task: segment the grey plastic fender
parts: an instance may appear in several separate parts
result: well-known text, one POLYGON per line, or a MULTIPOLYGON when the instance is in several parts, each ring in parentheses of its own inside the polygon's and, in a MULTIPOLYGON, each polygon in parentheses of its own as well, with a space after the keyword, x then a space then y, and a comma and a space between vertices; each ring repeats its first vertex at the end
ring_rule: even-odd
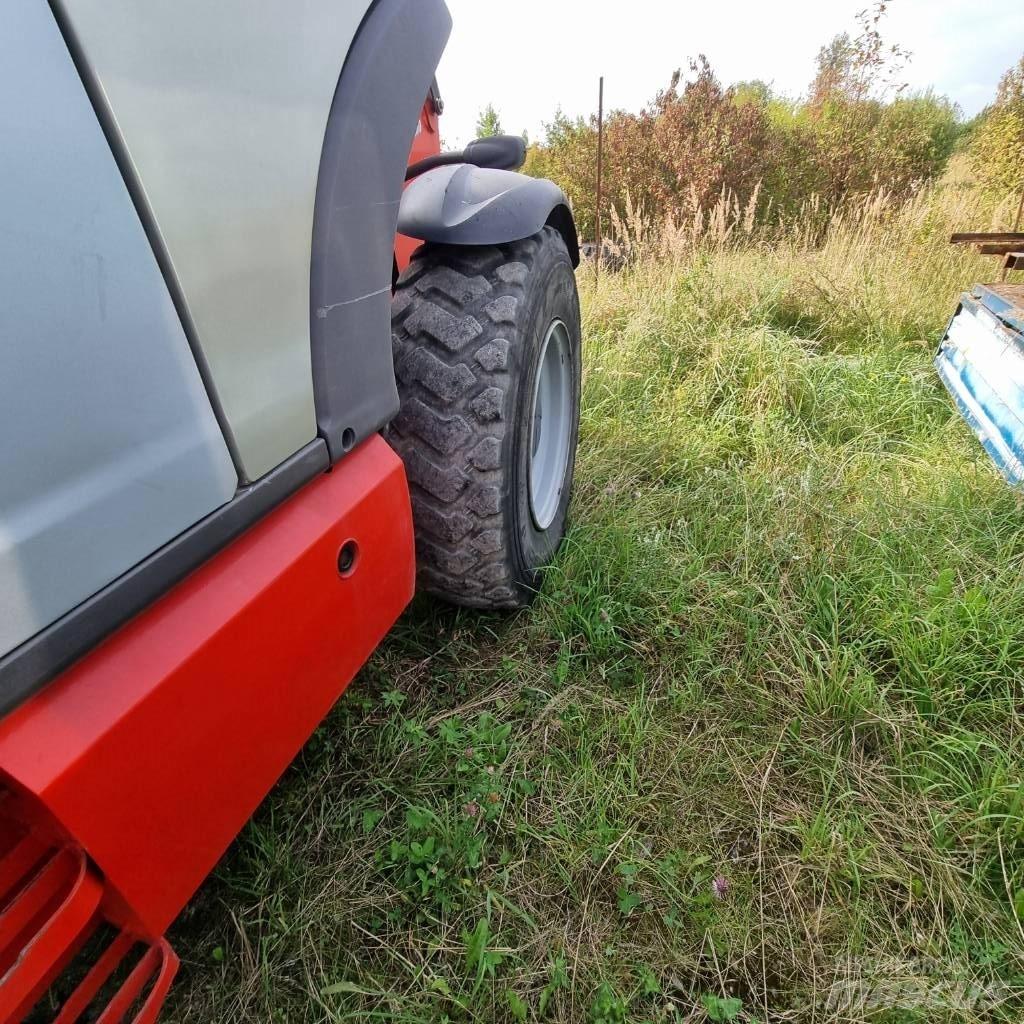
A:
POLYGON ((574 267, 580 262, 577 233, 567 198, 560 188, 549 180, 534 178, 514 172, 460 164, 433 169, 414 180, 403 194, 397 227, 402 234, 434 243, 468 246, 501 244, 532 236, 549 223, 562 233, 574 267))
POLYGON ((376 0, 359 30, 340 77, 327 124, 316 191, 310 267, 310 329, 313 387, 318 431, 328 444, 332 462, 387 423, 399 411, 390 337, 394 237, 409 155, 420 113, 451 28, 451 18, 443 0, 376 0))

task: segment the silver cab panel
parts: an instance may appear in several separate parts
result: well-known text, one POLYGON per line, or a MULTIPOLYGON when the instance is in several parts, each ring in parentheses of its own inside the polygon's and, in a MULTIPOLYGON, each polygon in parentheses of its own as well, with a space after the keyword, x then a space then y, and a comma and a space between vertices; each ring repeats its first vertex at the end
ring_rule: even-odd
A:
POLYGON ((123 146, 168 254, 246 479, 257 479, 316 436, 310 348, 310 253, 318 170, 329 112, 344 60, 371 0, 214 0, 57 0, 56 4, 79 49, 84 68, 101 87, 123 146))
POLYGON ((237 475, 164 280, 124 182, 49 6, 39 0, 8 0, 0 38, 0 354, 0 655, 10 651, 228 500, 236 492, 237 475))

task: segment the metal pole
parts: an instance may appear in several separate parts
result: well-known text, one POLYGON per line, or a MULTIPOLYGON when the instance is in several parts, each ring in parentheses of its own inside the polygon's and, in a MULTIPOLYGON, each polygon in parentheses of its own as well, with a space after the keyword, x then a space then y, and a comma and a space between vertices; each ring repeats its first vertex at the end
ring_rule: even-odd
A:
POLYGON ((598 139, 597 146, 597 173, 595 223, 596 232, 595 273, 595 280, 599 276, 601 263, 603 242, 601 214, 602 201, 603 143, 603 75, 599 79, 598 139))

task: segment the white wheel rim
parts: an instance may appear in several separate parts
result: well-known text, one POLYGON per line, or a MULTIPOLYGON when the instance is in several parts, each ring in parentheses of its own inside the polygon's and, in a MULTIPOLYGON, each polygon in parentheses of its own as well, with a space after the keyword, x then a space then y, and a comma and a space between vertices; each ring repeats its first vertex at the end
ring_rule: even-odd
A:
POLYGON ((530 511, 537 530, 546 530, 555 518, 563 492, 569 453, 572 418, 572 385, 569 332, 562 320, 556 319, 549 326, 541 352, 531 411, 529 481, 530 511))

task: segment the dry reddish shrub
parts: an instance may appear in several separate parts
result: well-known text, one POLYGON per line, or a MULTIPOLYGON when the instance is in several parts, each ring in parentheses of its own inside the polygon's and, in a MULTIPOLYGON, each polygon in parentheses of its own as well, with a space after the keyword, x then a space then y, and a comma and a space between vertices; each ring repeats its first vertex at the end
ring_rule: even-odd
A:
MULTIPOLYGON (((805 102, 776 97, 760 82, 724 88, 703 55, 691 63, 688 81, 676 70, 669 84, 639 114, 613 110, 605 122, 604 221, 611 224, 613 210, 623 217, 628 207, 658 221, 691 222, 724 203, 746 210, 752 205, 756 223, 771 222, 815 207, 824 226, 832 212, 846 203, 880 191, 903 199, 941 172, 961 131, 957 108, 946 99, 929 93, 906 97, 892 82, 907 54, 883 44, 878 29, 884 3, 861 15, 862 32, 855 39, 840 35, 818 53, 818 70, 805 102)), ((547 144, 531 148, 527 172, 552 177, 567 190, 584 238, 594 237, 597 131, 596 118, 570 120, 559 113, 548 127, 547 144)))

